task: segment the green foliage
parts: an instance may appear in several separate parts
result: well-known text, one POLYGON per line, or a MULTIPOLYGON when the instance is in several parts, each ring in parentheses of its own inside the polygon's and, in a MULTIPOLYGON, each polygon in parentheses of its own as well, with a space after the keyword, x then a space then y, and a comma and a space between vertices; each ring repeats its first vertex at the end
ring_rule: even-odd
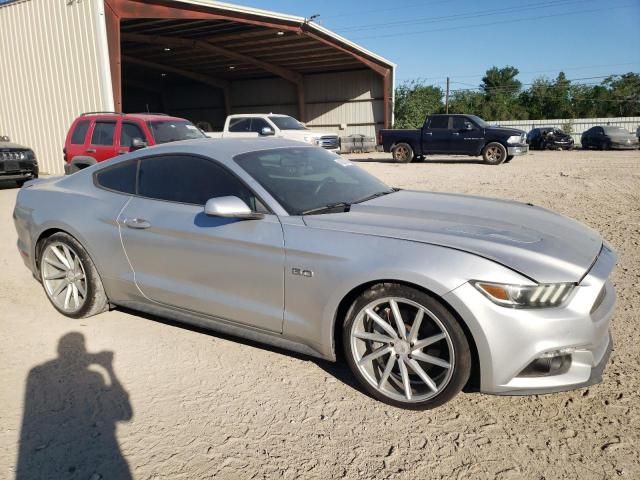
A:
MULTIPOLYGON (((553 80, 543 77, 535 79, 528 89, 523 90, 521 82, 517 79, 518 69, 511 66, 501 68, 493 67, 486 72, 478 89, 474 90, 467 89, 453 90, 450 97, 449 112, 475 114, 488 120, 582 118, 625 116, 640 116, 640 73, 630 73, 608 77, 598 85, 572 84, 563 71, 553 80)), ((397 128, 417 128, 421 126, 426 115, 444 112, 443 93, 441 88, 418 81, 406 82, 396 89, 396 104, 395 115, 397 128)))
POLYGON ((426 85, 418 81, 413 81, 404 83, 397 88, 395 94, 395 128, 418 128, 422 126, 427 115, 435 113, 439 113, 443 111, 443 92, 441 88, 430 85, 426 85))

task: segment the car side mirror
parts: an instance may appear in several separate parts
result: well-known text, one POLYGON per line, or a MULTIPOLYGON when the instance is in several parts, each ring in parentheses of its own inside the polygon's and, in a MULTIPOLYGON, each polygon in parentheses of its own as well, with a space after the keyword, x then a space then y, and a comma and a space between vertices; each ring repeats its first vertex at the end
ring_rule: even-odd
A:
POLYGON ((223 197, 216 197, 208 200, 204 208, 204 213, 209 216, 228 218, 233 218, 247 220, 254 220, 264 218, 264 214, 252 211, 243 200, 235 196, 225 196, 223 197))
POLYGON ((263 136, 271 136, 275 135, 275 131, 272 128, 268 127, 263 127, 260 132, 260 135, 263 136))
POLYGON ((464 130, 465 130, 469 131, 474 129, 472 124, 469 122, 465 122, 464 126, 464 130))
POLYGON ((131 146, 131 151, 147 147, 147 142, 142 139, 138 137, 136 137, 132 139, 131 146))

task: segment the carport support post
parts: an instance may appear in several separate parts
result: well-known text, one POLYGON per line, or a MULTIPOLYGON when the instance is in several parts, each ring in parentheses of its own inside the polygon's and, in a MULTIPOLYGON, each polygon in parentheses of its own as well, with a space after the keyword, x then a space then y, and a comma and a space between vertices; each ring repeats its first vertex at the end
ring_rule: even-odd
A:
POLYGON ((304 83, 305 82, 301 81, 296 84, 297 85, 298 105, 298 113, 300 122, 306 122, 306 113, 305 96, 304 83))
POLYGON ((383 86, 384 94, 383 92, 384 120, 384 128, 391 128, 392 101, 392 87, 391 80, 392 74, 390 69, 387 69, 383 76, 383 86))

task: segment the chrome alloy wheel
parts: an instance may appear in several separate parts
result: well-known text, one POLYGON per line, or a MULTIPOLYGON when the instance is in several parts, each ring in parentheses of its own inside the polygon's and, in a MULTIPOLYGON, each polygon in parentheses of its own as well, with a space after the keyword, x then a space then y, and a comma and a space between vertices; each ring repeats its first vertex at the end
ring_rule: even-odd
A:
POLYGON ((405 163, 409 162, 410 158, 409 158, 411 154, 408 148, 403 145, 401 145, 394 148, 394 159, 397 161, 405 163))
POLYGON ((47 246, 43 252, 41 264, 41 278, 48 296, 53 303, 61 310, 66 313, 74 313, 81 309, 87 298, 87 280, 85 270, 77 253, 69 246, 60 242, 56 242, 47 246))
POLYGON ((486 155, 489 160, 493 163, 493 162, 498 163, 502 162, 503 159, 504 161, 503 154, 503 150, 496 146, 489 146, 487 149, 486 155))
POLYGON ((451 338, 443 324, 430 310, 411 300, 398 297, 388 297, 378 299, 362 308, 352 325, 350 333, 350 341, 355 363, 358 369, 370 385, 383 395, 402 402, 421 402, 437 396, 448 384, 454 371, 455 353, 451 338))

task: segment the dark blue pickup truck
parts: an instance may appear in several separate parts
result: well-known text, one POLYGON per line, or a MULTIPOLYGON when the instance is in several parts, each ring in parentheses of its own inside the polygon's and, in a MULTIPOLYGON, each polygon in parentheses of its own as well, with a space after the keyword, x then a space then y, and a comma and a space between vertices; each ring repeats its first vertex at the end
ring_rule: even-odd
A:
POLYGON ((423 127, 417 130, 407 129, 384 129, 379 132, 379 143, 382 144, 385 152, 391 152, 395 161, 401 163, 407 163, 417 159, 423 160, 427 154, 444 154, 478 156, 482 156, 486 164, 496 165, 510 161, 514 156, 526 154, 528 150, 525 131, 515 129, 492 126, 475 115, 444 114, 427 116, 423 127))

